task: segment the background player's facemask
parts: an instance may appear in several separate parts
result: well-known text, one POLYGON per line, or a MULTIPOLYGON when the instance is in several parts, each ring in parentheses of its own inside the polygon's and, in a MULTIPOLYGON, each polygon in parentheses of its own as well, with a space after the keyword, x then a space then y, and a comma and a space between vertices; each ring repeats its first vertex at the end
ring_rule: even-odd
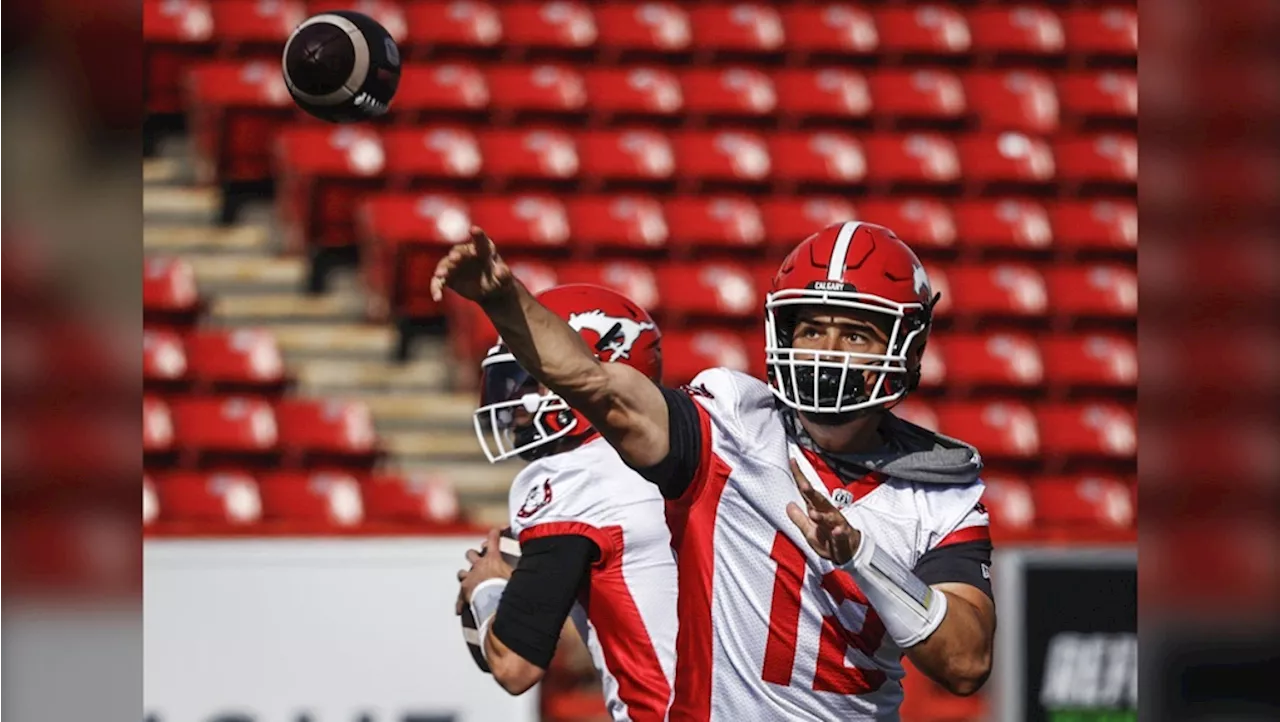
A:
POLYGON ((580 426, 578 417, 558 395, 541 392, 538 382, 517 363, 511 353, 491 353, 482 363, 482 384, 481 404, 474 414, 474 427, 482 449, 489 461, 494 463, 515 457, 530 461, 554 453, 558 447, 554 442, 566 437, 580 426))
POLYGON ((827 291, 788 289, 771 293, 766 302, 766 350, 767 380, 775 396, 788 406, 819 422, 827 420, 816 417, 827 416, 832 422, 842 423, 869 409, 894 405, 919 383, 919 368, 908 366, 907 351, 928 327, 927 315, 871 295, 847 291, 827 291), (835 313, 855 311, 864 317, 868 312, 887 316, 888 340, 884 354, 804 349, 792 347, 797 314, 802 306, 825 306, 835 313))

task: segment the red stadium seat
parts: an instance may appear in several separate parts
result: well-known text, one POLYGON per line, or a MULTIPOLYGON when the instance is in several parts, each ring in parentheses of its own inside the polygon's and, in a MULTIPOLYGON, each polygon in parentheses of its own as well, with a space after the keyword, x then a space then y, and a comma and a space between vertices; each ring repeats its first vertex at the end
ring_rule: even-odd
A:
POLYGON ((1046 454, 1073 457, 1129 459, 1135 457, 1137 444, 1136 426, 1133 414, 1124 407, 1114 404, 1092 403, 1081 405, 1054 404, 1040 407, 1037 411, 1043 449, 1046 454))
MULTIPOLYGON (((948 335, 940 338, 942 354, 945 359, 947 386, 1029 388, 1039 387, 1044 377, 1044 368, 1040 349, 1033 338, 1018 334, 997 333, 989 335, 948 335)), ((931 349, 934 345, 932 339, 928 345, 931 349)))
POLYGON ((1046 376, 1049 384, 1071 387, 1090 387, 1135 388, 1137 383, 1137 352, 1136 345, 1131 337, 1112 335, 1087 335, 1083 336, 1052 336, 1044 339, 1040 344, 1044 354, 1046 376))
MULTIPOLYGON (((990 266, 954 266, 947 269, 947 281, 954 294, 952 301, 955 314, 974 317, 1041 317, 1050 309, 1045 278, 1032 266, 1020 264, 1002 263, 990 266)), ((934 291, 940 290, 935 282, 934 291)), ((1054 311, 1061 310, 1055 305, 1054 311)))
POLYGON ((657 182, 671 179, 676 169, 676 159, 671 143, 665 135, 651 130, 638 129, 634 130, 594 131, 580 134, 577 139, 582 177, 603 181, 657 182))
POLYGON ((1136 203, 1131 201, 1111 200, 1076 201, 1060 201, 1049 208, 1056 243, 1062 247, 1084 249, 1105 249, 1131 251, 1136 250, 1138 218, 1136 203))
POLYGON ((145 386, 167 386, 182 382, 188 377, 188 361, 185 347, 181 336, 171 331, 155 329, 143 329, 143 381, 145 386))
POLYGON ((712 181, 760 182, 767 178, 772 168, 770 154, 764 137, 756 133, 737 131, 708 132, 704 131, 687 131, 674 135, 674 144, 678 171, 683 177, 712 181))
POLYGON ((944 389, 947 377, 946 350, 946 337, 940 337, 935 334, 929 340, 922 356, 920 384, 922 388, 931 389, 944 389))
POLYGON ((150 476, 144 472, 143 479, 143 521, 144 527, 149 527, 156 522, 160 514, 160 505, 158 496, 155 485, 150 476))
POLYGON ((966 111, 966 100, 964 88, 959 77, 954 72, 943 69, 916 69, 912 70, 883 70, 870 75, 869 82, 875 115, 898 118, 925 118, 939 120, 951 120, 961 118, 966 111))
POLYGON ((868 55, 875 52, 879 44, 879 35, 873 16, 862 7, 841 3, 832 3, 823 5, 789 5, 781 9, 784 28, 789 47, 793 50, 802 53, 820 53, 846 55, 868 55))
POLYGON ((1022 133, 1009 131, 997 134, 974 134, 961 136, 957 143, 966 181, 982 184, 996 183, 1037 184, 1052 181, 1055 174, 1054 153, 1045 141, 1022 133))
POLYGON ((778 181, 806 184, 840 185, 863 182, 867 172, 867 159, 857 138, 851 134, 827 131, 811 132, 788 132, 771 134, 768 143, 773 167, 772 178, 778 181))
POLYGON ((769 53, 781 51, 785 43, 785 32, 781 18, 775 8, 767 4, 752 2, 741 2, 732 4, 693 5, 689 13, 695 47, 715 51, 769 53))
POLYGON ((143 400, 142 414, 143 448, 144 454, 151 454, 168 452, 172 449, 174 438, 174 424, 169 405, 159 398, 146 395, 143 400))
POLYGON ((584 110, 587 105, 587 91, 583 77, 574 67, 567 65, 542 64, 536 65, 495 66, 488 69, 486 75, 491 94, 491 106, 494 110, 512 112, 522 111, 572 113, 584 110))
POLYGON ((745 250, 758 247, 765 241, 765 228, 760 209, 750 198, 730 196, 697 197, 691 196, 679 196, 665 202, 664 206, 666 219, 670 226, 673 245, 689 250, 697 247, 745 250))
POLYGON ((494 239, 500 239, 504 249, 511 249, 521 255, 553 251, 566 245, 571 240, 571 228, 568 211, 564 203, 555 196, 540 194, 520 194, 509 196, 478 196, 470 202, 470 213, 472 221, 486 230, 494 239))
POLYGON ((1138 287, 1137 275, 1133 266, 1096 264, 1098 265, 1058 267, 1046 269, 1045 276, 1053 312, 1064 317, 1087 317, 1128 319, 1136 316, 1138 287))
POLYGON ((497 9, 491 4, 482 0, 416 0, 403 5, 408 31, 406 43, 410 46, 479 49, 491 48, 502 40, 503 28, 501 17, 497 9))
POLYGON ((654 315, 662 313, 662 298, 659 294, 657 276, 652 265, 641 261, 620 259, 567 264, 559 268, 558 281, 563 284, 582 283, 600 286, 617 291, 654 315))
POLYGON ((961 166, 955 143, 947 136, 933 133, 912 133, 903 135, 871 135, 863 142, 868 164, 867 174, 870 181, 892 183, 951 183, 960 179, 961 166))
POLYGON ((829 225, 858 217, 853 204, 840 196, 816 196, 802 197, 770 196, 761 200, 760 207, 768 245, 777 250, 787 252, 803 239, 829 225))
POLYGON ((680 77, 686 113, 692 115, 764 117, 774 113, 778 100, 771 77, 760 70, 741 66, 721 68, 696 68, 683 71, 680 77))
POLYGON ((579 153, 573 137, 564 131, 548 129, 527 130, 493 130, 485 132, 479 140, 487 171, 493 177, 505 179, 522 179, 550 181, 572 179, 579 171, 579 153))
POLYGON ((153 482, 159 512, 157 520, 167 523, 219 526, 243 526, 256 524, 262 518, 262 502, 257 481, 249 474, 238 471, 221 471, 217 472, 172 472, 153 482))
POLYGON ((408 38, 407 19, 401 3, 397 0, 309 0, 308 9, 312 15, 334 10, 346 10, 358 12, 370 17, 382 25, 398 46, 406 45, 408 38))
POLYGON ((548 0, 544 2, 518 1, 502 6, 502 23, 504 31, 504 44, 511 46, 571 50, 587 48, 595 44, 598 33, 593 13, 589 5, 571 0, 548 0))
POLYGON ((981 502, 988 510, 993 536, 999 541, 1000 532, 1006 530, 1026 531, 1032 529, 1036 519, 1036 509, 1032 487, 1025 480, 1012 477, 983 475, 985 487, 981 502))
MULTIPOLYGON (((301 24, 312 10, 305 3, 294 0, 284 0, 280 2, 262 2, 258 0, 216 0, 210 3, 217 35, 222 42, 243 48, 256 46, 264 51, 270 48, 278 58, 284 42, 296 27, 301 24)), ((327 9, 335 9, 332 2, 327 9)))
POLYGON ((1054 238, 1048 212, 1040 203, 1031 200, 1009 199, 957 203, 954 209, 959 235, 967 247, 1042 250, 1052 246, 1054 238))
POLYGON ((1064 31, 1059 17, 1049 8, 1020 5, 1011 7, 988 7, 971 10, 968 15, 968 23, 972 33, 974 51, 981 53, 1004 53, 1024 55, 1055 55, 1063 52, 1065 45, 1064 31))
POLYGON ((970 30, 963 14, 952 7, 932 4, 913 5, 915 6, 885 8, 875 11, 875 20, 880 40, 881 52, 895 53, 941 55, 959 55, 970 51, 972 42, 970 30))
POLYGON ((382 135, 383 148, 386 155, 386 169, 389 174, 403 179, 468 179, 477 177, 481 171, 484 159, 479 141, 470 130, 460 127, 443 126, 439 127, 410 127, 387 130, 382 135))
POLYGON ((426 119, 430 119, 430 113, 480 111, 489 107, 491 96, 490 87, 483 71, 478 67, 468 63, 451 62, 435 64, 421 64, 407 63, 403 66, 394 102, 390 109, 395 113, 415 113, 426 119))
POLYGON ((678 323, 687 319, 755 322, 763 305, 763 298, 758 295, 756 281, 749 269, 738 264, 708 262, 696 264, 663 266, 657 270, 657 282, 667 318, 678 323))
POLYGON ((364 521, 364 507, 357 478, 345 473, 324 471, 320 472, 277 472, 261 475, 259 484, 264 522, 315 525, 323 527, 355 527, 364 521))
POLYGON ((568 203, 568 210, 575 246, 582 248, 608 249, 628 251, 633 254, 663 251, 670 236, 661 203, 654 197, 635 195, 599 196, 579 196, 572 197, 568 203))
POLYGON ((1037 523, 1054 529, 1129 528, 1136 523, 1136 514, 1130 485, 1119 479, 1100 476, 1079 476, 1075 477, 1045 477, 1036 479, 1031 487, 1037 514, 1037 523))
POLYGON ((1072 73, 1059 75, 1057 85, 1064 112, 1068 115, 1078 118, 1136 118, 1138 105, 1138 81, 1136 72, 1105 71, 1093 73, 1072 73))
POLYGON ((762 350, 750 348, 742 336, 728 331, 705 329, 666 332, 663 337, 664 385, 677 386, 690 382, 698 373, 709 368, 724 367, 746 373, 752 371, 750 359, 753 353, 762 354, 762 350))
POLYGON ((859 201, 857 218, 862 221, 883 225, 894 230, 896 234, 913 248, 922 249, 944 249, 953 247, 957 241, 957 228, 952 208, 940 200, 928 198, 882 198, 859 201))
POLYGON ((279 423, 280 447, 291 457, 290 461, 298 462, 308 467, 322 466, 366 470, 371 468, 380 455, 371 412, 363 403, 351 401, 287 398, 276 404, 275 412, 279 423))
POLYGON ((1136 7, 1127 5, 1107 7, 1079 7, 1064 11, 1062 15, 1068 52, 1076 54, 1136 57, 1138 49, 1137 29, 1138 21, 1136 7))
POLYGON ((298 112, 281 75, 279 61, 256 60, 248 62, 206 62, 192 69, 187 77, 188 115, 197 162, 197 178, 204 183, 218 182, 259 181, 272 176, 271 160, 272 142, 281 127, 297 116, 298 112))
POLYGON ((275 336, 270 331, 242 328, 228 330, 216 329, 199 329, 187 339, 187 353, 192 377, 196 384, 204 389, 225 392, 248 392, 279 393, 290 383, 275 336))
POLYGON ((1000 71, 979 71, 966 74, 963 81, 969 107, 983 129, 995 131, 1011 130, 1034 134, 1050 134, 1058 131, 1060 116, 1059 99, 1052 79, 1045 73, 1028 69, 1016 69, 1000 71))
POLYGON ((275 415, 269 402, 262 399, 242 396, 206 397, 176 398, 170 404, 176 432, 177 445, 182 448, 186 465, 208 466, 217 464, 216 457, 227 455, 238 457, 253 457, 261 461, 267 461, 277 449, 278 434, 275 415))
POLYGON ((388 155, 378 133, 366 127, 346 126, 335 128, 308 125, 283 129, 276 139, 277 183, 276 201, 278 214, 286 227, 286 243, 290 251, 299 252, 314 246, 352 246, 355 240, 353 219, 361 197, 369 191, 379 189, 385 183, 388 155))
MULTIPOLYGON (((429 278, 450 245, 468 239, 472 217, 466 204, 456 197, 438 194, 375 194, 365 200, 357 213, 357 224, 361 247, 361 273, 370 303, 368 310, 372 318, 385 321, 389 316, 416 318, 438 316, 443 312, 429 294, 429 278)), ((521 249, 521 241, 488 224, 482 224, 491 233, 504 240, 504 248, 521 249)))
POLYGON ((419 525, 425 523, 441 524, 455 522, 460 515, 457 494, 447 479, 435 475, 419 474, 407 476, 391 474, 375 474, 361 485, 365 517, 368 522, 385 522, 419 525))
POLYGON ((146 94, 145 111, 154 114, 168 114, 179 113, 184 109, 183 82, 189 69, 199 61, 212 55, 215 44, 215 30, 210 5, 206 2, 192 2, 176 3, 159 0, 146 0, 142 5, 142 20, 143 40, 146 54, 143 86, 146 94))
POLYGON ((600 46, 620 50, 633 50, 655 52, 681 52, 691 48, 692 30, 688 14, 679 4, 670 2, 611 2, 596 6, 596 19, 598 26, 600 46))
POLYGON ((895 416, 926 429, 937 432, 940 427, 940 420, 937 412, 932 405, 916 397, 909 397, 892 408, 895 416))
POLYGON ((871 93, 866 78, 859 71, 843 68, 822 68, 818 69, 792 69, 780 70, 774 73, 774 84, 778 97, 778 114, 794 118, 854 119, 867 117, 873 106, 871 93))
POLYGON ((145 325, 183 328, 193 324, 203 308, 196 284, 194 271, 188 261, 166 257, 148 257, 144 259, 143 278, 143 312, 145 325))
POLYGON ((1031 408, 1021 403, 1006 401, 987 402, 955 402, 938 405, 937 410, 941 433, 964 439, 981 450, 982 456, 994 459, 1013 459, 1030 460, 1036 458, 1040 452, 1040 430, 1037 424, 1037 419, 1031 408))
POLYGON ((1107 134, 1105 135, 1055 139, 1054 146, 1059 178, 1064 180, 1082 182, 1137 183, 1138 152, 1136 137, 1126 134, 1107 134))
POLYGON ((678 76, 670 70, 652 65, 628 68, 587 68, 584 75, 591 111, 598 114, 611 115, 672 117, 680 113, 684 106, 684 97, 678 76))

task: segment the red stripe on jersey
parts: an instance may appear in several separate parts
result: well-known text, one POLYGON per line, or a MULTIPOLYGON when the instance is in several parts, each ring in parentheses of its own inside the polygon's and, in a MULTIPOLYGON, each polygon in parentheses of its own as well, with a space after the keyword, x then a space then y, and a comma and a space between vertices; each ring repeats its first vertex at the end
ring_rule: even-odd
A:
POLYGON ((532 539, 554 536, 574 535, 587 537, 599 547, 602 556, 593 564, 593 568, 599 569, 604 567, 620 554, 620 549, 614 549, 614 539, 603 530, 585 522, 549 521, 525 528, 519 535, 519 542, 522 544, 532 539))
POLYGON ((799 625, 801 589, 805 575, 806 563, 803 552, 782 533, 777 532, 770 556, 777 565, 771 604, 769 633, 766 645, 762 678, 767 682, 785 686, 790 685, 795 661, 799 625))
POLYGON ((679 581, 677 650, 674 697, 668 717, 673 722, 704 722, 710 718, 712 666, 713 660, 711 605, 714 559, 714 531, 720 499, 731 471, 729 465, 714 452, 710 416, 700 403, 698 407, 702 440, 702 451, 697 474, 681 499, 667 502, 667 516, 672 535, 672 544, 678 555, 679 581))
POLYGON ((975 541, 991 541, 989 525, 978 525, 957 530, 946 536, 932 548, 935 549, 951 545, 975 541))
POLYGON ((847 483, 828 465, 821 455, 806 448, 800 447, 802 452, 806 458, 813 466, 819 477, 830 493, 842 488, 848 490, 852 495, 853 501, 857 501, 875 489, 887 478, 882 472, 871 472, 862 477, 847 483))
POLYGON ((637 722, 660 722, 665 718, 670 696, 670 687, 651 638, 623 573, 624 534, 620 526, 598 528, 581 522, 548 522, 526 530, 520 536, 520 540, 559 535, 581 535, 593 539, 602 550, 602 559, 593 568, 585 595, 582 601, 600 644, 606 667, 618 682, 618 698, 627 705, 629 718, 637 722))

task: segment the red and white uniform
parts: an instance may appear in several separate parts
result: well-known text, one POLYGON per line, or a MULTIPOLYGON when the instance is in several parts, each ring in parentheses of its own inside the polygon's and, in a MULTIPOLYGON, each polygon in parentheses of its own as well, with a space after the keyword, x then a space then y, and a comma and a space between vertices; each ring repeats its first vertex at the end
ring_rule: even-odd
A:
POLYGON ((987 515, 979 504, 983 483, 931 484, 870 477, 844 484, 789 440, 770 388, 757 379, 725 369, 711 369, 700 374, 690 385, 702 426, 702 455, 694 480, 680 498, 668 503, 668 515, 680 569, 679 617, 676 682, 670 718, 675 721, 743 722, 747 720, 896 720, 902 699, 903 651, 894 644, 850 575, 813 553, 786 512, 789 501, 806 506, 789 470, 789 458, 795 456, 814 487, 825 490, 854 526, 874 536, 878 546, 911 570, 926 552, 950 544, 987 538, 987 515))
POLYGON ((601 559, 591 567, 589 586, 570 613, 600 672, 608 710, 615 721, 653 722, 665 719, 673 688, 677 618, 677 568, 664 515, 664 501, 657 488, 628 467, 607 442, 597 436, 576 449, 535 460, 518 473, 510 493, 510 526, 521 543, 543 536, 578 535, 592 539, 601 550, 601 559))

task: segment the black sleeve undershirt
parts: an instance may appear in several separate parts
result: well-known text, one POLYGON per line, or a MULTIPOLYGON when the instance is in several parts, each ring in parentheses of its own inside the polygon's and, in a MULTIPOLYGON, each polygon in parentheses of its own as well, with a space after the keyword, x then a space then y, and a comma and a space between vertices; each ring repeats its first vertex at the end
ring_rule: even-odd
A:
POLYGON ((931 550, 922 556, 913 571, 922 581, 929 585, 952 582, 965 583, 980 589, 989 597, 994 598, 989 576, 991 561, 992 543, 986 539, 954 544, 931 550))
POLYGON ((494 635, 513 652, 532 664, 545 670, 552 660, 563 626, 580 591, 588 579, 591 565, 600 558, 601 551, 594 541, 580 535, 559 535, 532 539, 521 544, 521 558, 504 591, 491 628, 494 635))
POLYGON ((662 387, 662 392, 667 404, 669 428, 669 453, 663 460, 649 467, 637 467, 633 469, 644 478, 658 486, 664 498, 673 500, 681 497, 691 484, 698 469, 702 450, 702 431, 696 404, 686 392, 662 387))

